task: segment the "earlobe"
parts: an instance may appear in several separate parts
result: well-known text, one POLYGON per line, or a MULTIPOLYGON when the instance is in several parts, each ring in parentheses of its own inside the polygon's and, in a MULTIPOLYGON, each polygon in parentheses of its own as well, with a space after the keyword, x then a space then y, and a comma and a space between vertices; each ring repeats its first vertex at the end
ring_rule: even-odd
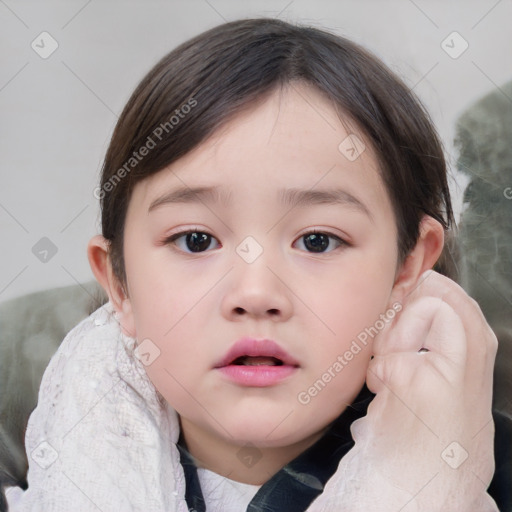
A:
POLYGON ((108 242, 102 235, 96 235, 90 241, 88 245, 88 257, 91 269, 95 277, 107 294, 110 302, 113 306, 116 312, 123 331, 127 335, 132 337, 136 336, 130 299, 127 296, 122 285, 114 274, 108 250, 108 242))
POLYGON ((415 246, 409 254, 399 270, 393 287, 392 296, 392 300, 402 302, 405 296, 413 290, 420 276, 426 271, 432 269, 439 257, 442 251, 444 243, 444 228, 438 221, 425 214, 420 225, 420 234, 417 242, 415 246))
POLYGON ((108 243, 103 236, 97 235, 92 238, 88 245, 88 257, 91 269, 97 280, 101 285, 107 294, 111 303, 118 312, 121 310, 122 302, 124 295, 122 288, 117 282, 113 273, 108 251, 108 243))

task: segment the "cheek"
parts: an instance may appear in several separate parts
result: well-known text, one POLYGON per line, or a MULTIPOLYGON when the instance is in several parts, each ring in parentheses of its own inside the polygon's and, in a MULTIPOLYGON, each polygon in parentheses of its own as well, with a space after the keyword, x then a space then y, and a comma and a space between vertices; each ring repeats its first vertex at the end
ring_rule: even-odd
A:
POLYGON ((129 293, 132 307, 137 336, 139 341, 145 338, 160 339, 167 335, 192 306, 197 299, 194 288, 184 275, 170 265, 166 265, 161 256, 155 257, 155 251, 145 251, 133 244, 127 244, 125 259, 129 293))
POLYGON ((154 343, 157 356, 151 364, 145 367, 146 373, 155 387, 171 406, 181 413, 190 409, 194 404, 190 399, 191 395, 201 394, 201 382, 208 370, 213 358, 209 352, 205 334, 196 317, 178 312, 167 315, 160 315, 155 311, 151 311, 140 323, 141 330, 149 334, 154 343))
POLYGON ((355 338, 366 329, 372 327, 382 314, 386 312, 391 291, 393 274, 383 269, 379 272, 373 272, 368 267, 359 269, 352 269, 352 272, 343 272, 338 277, 333 276, 330 283, 325 287, 323 293, 316 297, 311 299, 311 309, 323 321, 327 336, 330 330, 333 337, 344 343, 355 338))
POLYGON ((330 280, 323 288, 323 292, 312 299, 311 310, 317 312, 322 323, 318 321, 318 330, 323 332, 323 349, 317 352, 315 365, 322 373, 314 377, 320 379, 320 386, 328 380, 330 392, 323 393, 324 398, 342 404, 354 398, 365 380, 369 361, 372 353, 373 340, 386 325, 388 303, 392 288, 395 262, 393 253, 385 254, 380 251, 381 257, 363 257, 359 255, 347 260, 343 270, 332 276, 330 280))
POLYGON ((213 279, 198 279, 197 272, 193 275, 181 269, 153 261, 153 264, 136 265, 137 261, 133 258, 130 291, 137 339, 139 343, 149 340, 158 356, 145 369, 150 379, 161 394, 168 399, 172 397, 171 405, 179 409, 179 401, 190 402, 190 396, 184 390, 193 390, 200 379, 201 374, 212 360, 211 347, 208 338, 216 333, 210 332, 206 323, 218 304, 214 300, 214 294, 207 293, 214 283, 213 279))

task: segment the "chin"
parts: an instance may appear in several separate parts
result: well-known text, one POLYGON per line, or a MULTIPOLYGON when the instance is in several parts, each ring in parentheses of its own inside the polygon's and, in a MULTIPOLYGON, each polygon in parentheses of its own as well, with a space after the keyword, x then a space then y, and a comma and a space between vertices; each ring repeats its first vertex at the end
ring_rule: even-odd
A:
POLYGON ((231 417, 227 429, 231 433, 230 441, 242 445, 249 443, 262 448, 272 448, 288 446, 302 441, 306 438, 314 434, 310 424, 302 425, 296 419, 290 421, 294 413, 290 414, 288 418, 284 414, 274 415, 268 415, 261 411, 255 417, 254 413, 249 416, 238 415, 231 417))

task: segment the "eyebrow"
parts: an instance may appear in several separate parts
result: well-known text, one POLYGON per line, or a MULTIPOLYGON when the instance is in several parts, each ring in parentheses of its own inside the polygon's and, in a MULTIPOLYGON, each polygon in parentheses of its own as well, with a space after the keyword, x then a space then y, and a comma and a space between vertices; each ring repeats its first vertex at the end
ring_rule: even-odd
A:
POLYGON ((292 208, 296 207, 314 205, 347 205, 352 206, 366 215, 371 219, 374 219, 368 207, 362 201, 352 194, 345 190, 341 189, 325 189, 327 190, 313 189, 304 190, 300 189, 290 188, 280 190, 280 197, 283 204, 292 208))
MULTIPOLYGON (((368 208, 362 201, 352 194, 345 190, 341 189, 330 189, 326 190, 314 189, 305 190, 295 188, 279 189, 279 199, 283 205, 291 208, 314 205, 345 205, 352 206, 373 220, 373 216, 368 208)), ((230 199, 230 195, 217 186, 199 187, 189 187, 185 186, 169 192, 155 199, 150 205, 148 209, 148 213, 163 205, 185 203, 196 203, 200 202, 205 204, 218 203, 228 204, 230 199)))
POLYGON ((163 205, 181 203, 195 203, 199 202, 208 204, 221 202, 225 204, 229 203, 229 198, 230 194, 222 193, 221 189, 217 186, 205 187, 195 187, 195 188, 184 186, 160 196, 151 203, 148 209, 148 213, 157 208, 163 205))

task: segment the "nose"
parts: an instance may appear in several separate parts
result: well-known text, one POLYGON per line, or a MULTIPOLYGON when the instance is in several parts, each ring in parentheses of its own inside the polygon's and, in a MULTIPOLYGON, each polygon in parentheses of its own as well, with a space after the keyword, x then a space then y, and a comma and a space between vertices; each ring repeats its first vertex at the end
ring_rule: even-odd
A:
POLYGON ((292 300, 293 294, 289 287, 286 277, 276 268, 269 266, 264 258, 260 257, 256 262, 248 263, 243 261, 237 262, 234 269, 230 273, 226 291, 222 299, 221 307, 223 316, 231 321, 240 321, 246 319, 265 319, 282 322, 287 320, 293 315, 293 304, 292 300))

